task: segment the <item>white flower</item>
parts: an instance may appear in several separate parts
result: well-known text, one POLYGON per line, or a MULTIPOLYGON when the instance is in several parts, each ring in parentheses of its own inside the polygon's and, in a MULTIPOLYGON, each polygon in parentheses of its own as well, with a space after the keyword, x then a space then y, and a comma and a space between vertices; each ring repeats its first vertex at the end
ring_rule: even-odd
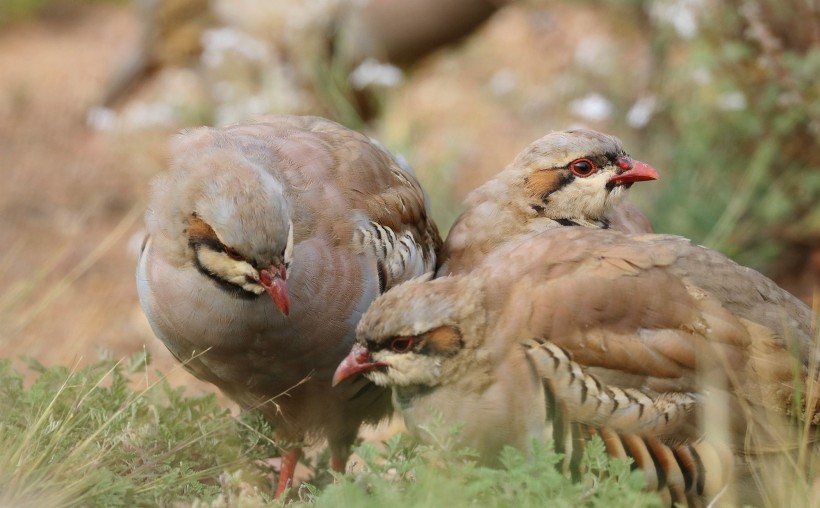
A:
POLYGON ((126 128, 136 130, 160 126, 168 126, 173 125, 175 121, 174 108, 172 105, 160 102, 137 102, 127 109, 122 115, 123 119, 122 123, 126 128))
POLYGON ((587 120, 596 122, 608 119, 611 115, 612 111, 612 107, 611 102, 599 93, 592 93, 582 98, 571 101, 570 108, 573 113, 587 120))
POLYGON ((728 111, 741 111, 746 109, 747 103, 745 95, 741 91, 732 92, 721 94, 718 98, 718 107, 723 110, 728 111))
POLYGON ((112 109, 105 107, 93 107, 86 113, 86 124, 91 128, 100 131, 112 131, 117 126, 118 118, 117 113, 112 109))
POLYGON ((489 82, 489 87, 492 94, 497 97, 500 97, 508 95, 514 91, 518 85, 518 80, 516 74, 512 71, 508 69, 503 69, 494 73, 489 82))
POLYGON ((649 13, 651 17, 664 23, 671 24, 680 37, 684 39, 691 39, 698 33, 698 25, 696 17, 696 12, 702 12, 705 7, 702 0, 656 0, 649 3, 649 13))
POLYGON ((630 126, 637 129, 645 127, 648 123, 655 111, 657 102, 655 97, 651 95, 649 96, 641 97, 632 106, 627 114, 626 120, 630 126))
POLYGON ((397 85, 403 81, 403 72, 397 67, 393 65, 381 63, 374 59, 368 58, 352 71, 349 78, 352 87, 359 90, 372 86, 392 87, 397 85))
POLYGON ((220 66, 225 60, 228 53, 237 54, 250 61, 265 61, 269 59, 268 47, 263 42, 239 30, 228 27, 205 30, 201 37, 203 48, 201 59, 206 66, 212 68, 220 66))
POLYGON ((615 59, 612 54, 613 48, 613 43, 608 38, 600 36, 590 36, 579 39, 573 56, 575 64, 581 68, 602 73, 609 72, 615 59))

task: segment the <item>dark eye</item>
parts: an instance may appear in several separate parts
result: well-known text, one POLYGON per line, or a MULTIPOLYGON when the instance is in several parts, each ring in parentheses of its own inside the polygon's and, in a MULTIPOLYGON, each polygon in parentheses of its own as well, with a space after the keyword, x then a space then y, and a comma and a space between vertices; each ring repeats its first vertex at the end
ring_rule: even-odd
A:
POLYGON ((398 337, 393 339, 390 345, 391 349, 395 352, 400 353, 405 353, 409 351, 413 346, 415 341, 413 337, 398 337))
POLYGON ((594 164, 590 160, 586 159, 579 159, 570 163, 570 168, 573 174, 580 177, 587 177, 591 175, 596 169, 594 164))
POLYGON ((238 261, 243 261, 245 258, 234 249, 230 247, 226 246, 223 246, 223 251, 232 259, 238 261))

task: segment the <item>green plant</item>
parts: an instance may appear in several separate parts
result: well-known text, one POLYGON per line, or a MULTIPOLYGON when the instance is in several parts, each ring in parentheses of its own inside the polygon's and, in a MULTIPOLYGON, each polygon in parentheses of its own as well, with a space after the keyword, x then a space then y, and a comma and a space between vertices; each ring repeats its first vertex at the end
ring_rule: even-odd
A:
POLYGON ((254 462, 276 454, 255 428, 232 417, 228 411, 219 407, 213 395, 185 398, 181 388, 175 390, 162 380, 139 392, 129 388, 128 375, 146 367, 146 355, 137 355, 124 362, 101 361, 85 368, 45 367, 30 359, 29 364, 39 375, 30 388, 25 388, 22 375, 12 369, 10 360, 0 361, 0 506, 157 506, 191 498, 212 499, 221 492, 220 474, 244 471, 247 480, 263 486, 262 471, 254 462))
POLYGON ((76 10, 81 4, 108 3, 124 3, 123 0, 82 0, 81 2, 62 0, 3 0, 0 4, 0 28, 17 21, 20 21, 39 16, 51 14, 64 14, 76 10))
MULTIPOLYGON (((593 506, 610 507, 661 506, 660 498, 655 494, 642 491, 643 478, 640 473, 631 471, 628 462, 610 459, 600 438, 592 439, 585 451, 586 472, 580 482, 574 483, 555 467, 562 459, 549 444, 534 443, 532 452, 527 455, 511 447, 502 452, 500 467, 495 468, 478 465, 476 453, 470 449, 456 448, 454 444, 458 429, 452 428, 449 434, 450 438, 421 445, 400 434, 387 441, 382 448, 372 444, 361 445, 355 450, 361 463, 354 466, 356 472, 336 476, 336 482, 322 491, 306 485, 300 492, 302 500, 296 505, 321 507, 328 506, 388 506, 411 507, 442 506, 454 507, 469 506, 558 506, 593 506)), ((439 427, 444 424, 440 419, 432 424, 439 427)), ((431 436, 440 434, 430 431, 431 436)))
MULTIPOLYGON (((215 396, 188 397, 162 380, 139 392, 129 387, 129 375, 147 368, 147 356, 137 355, 121 362, 103 360, 84 368, 45 367, 30 359, 29 364, 38 377, 27 389, 23 375, 12 368, 10 360, 0 360, 0 506, 160 506, 175 503, 196 506, 260 506, 276 504, 270 497, 270 480, 265 460, 277 454, 276 446, 267 438, 271 429, 255 414, 238 419, 217 405, 215 396)), ((455 439, 421 446, 398 434, 382 445, 364 444, 355 449, 362 464, 346 475, 315 475, 311 483, 303 484, 291 497, 295 506, 429 506, 433 504, 500 506, 542 506, 545 502, 557 506, 657 506, 658 496, 642 492, 642 476, 631 472, 628 463, 607 459, 601 440, 591 442, 585 453, 589 471, 580 483, 571 483, 555 466, 561 458, 549 446, 537 445, 528 457, 513 449, 504 450, 500 469, 477 466, 475 452, 454 448, 455 439)), ((321 465, 327 458, 320 455, 314 462, 321 465)))
POLYGON ((816 149, 820 136, 820 88, 815 77, 820 73, 820 47, 817 43, 816 14, 810 5, 799 0, 734 0, 726 2, 708 2, 698 18, 698 33, 689 41, 668 42, 672 37, 661 27, 654 27, 654 42, 657 47, 655 92, 660 106, 657 116, 646 129, 646 141, 650 148, 667 152, 656 156, 665 160, 665 190, 657 196, 653 217, 658 230, 682 234, 723 252, 742 263, 774 274, 820 238, 820 152, 816 149))

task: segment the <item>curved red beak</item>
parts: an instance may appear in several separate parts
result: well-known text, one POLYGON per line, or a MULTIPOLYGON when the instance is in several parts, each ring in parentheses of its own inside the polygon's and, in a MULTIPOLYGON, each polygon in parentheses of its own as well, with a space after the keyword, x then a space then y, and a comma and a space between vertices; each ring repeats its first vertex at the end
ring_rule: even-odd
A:
POLYGON ((288 316, 290 307, 290 299, 286 282, 286 270, 284 265, 277 267, 272 266, 270 269, 264 269, 259 272, 260 278, 259 282, 272 299, 283 315, 288 316))
POLYGON ((344 380, 350 377, 361 373, 370 371, 380 367, 388 365, 383 362, 372 362, 368 349, 362 345, 357 343, 352 347, 351 351, 338 366, 334 374, 332 381, 332 386, 335 386, 344 380))
POLYGON ((640 181, 656 180, 660 178, 656 170, 647 164, 637 160, 621 159, 617 164, 625 171, 610 178, 608 182, 616 185, 622 185, 629 184, 640 181))

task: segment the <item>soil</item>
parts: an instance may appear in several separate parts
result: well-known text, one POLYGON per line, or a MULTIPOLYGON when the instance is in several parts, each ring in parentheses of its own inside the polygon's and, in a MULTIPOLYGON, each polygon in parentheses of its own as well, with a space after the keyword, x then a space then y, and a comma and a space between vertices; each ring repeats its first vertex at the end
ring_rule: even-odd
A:
POLYGON ((60 364, 70 366, 92 362, 104 354, 119 358, 145 349, 154 356, 153 367, 168 373, 172 380, 189 384, 190 376, 174 369, 174 361, 153 336, 138 307, 134 280, 136 256, 141 239, 141 221, 148 181, 162 166, 167 132, 143 132, 128 139, 90 129, 85 124, 86 109, 96 101, 118 58, 135 42, 139 32, 135 16, 129 9, 99 6, 71 12, 70 16, 31 21, 0 31, 0 172, 4 186, 0 190, 0 244, 6 247, 0 255, 0 316, 4 322, 0 334, 0 357, 31 357, 47 365, 60 364))
MULTIPOLYGON (((101 355, 119 358, 141 351, 150 352, 153 361, 145 379, 154 380, 161 370, 173 384, 185 385, 193 395, 212 390, 185 373, 155 337, 139 307, 134 281, 148 182, 165 164, 167 138, 177 129, 157 127, 129 132, 101 132, 85 126, 87 109, 99 99, 118 62, 135 47, 140 33, 136 14, 127 7, 96 5, 72 10, 64 16, 18 23, 0 31, 0 243, 4 247, 0 255, 0 358, 31 357, 47 365, 78 365, 96 360, 101 355)), ((593 24, 599 37, 612 36, 596 51, 621 51, 635 56, 628 78, 638 86, 646 80, 646 47, 628 33, 608 34, 589 9, 556 6, 547 14, 529 17, 521 10, 503 9, 459 50, 431 56, 419 64, 400 93, 386 107, 379 127, 387 142, 408 144, 408 156, 424 182, 435 182, 433 194, 444 192, 443 200, 457 204, 468 191, 503 167, 521 147, 550 129, 573 123, 557 105, 569 84, 560 71, 578 57, 561 33, 580 33, 593 24), (459 151, 451 167, 445 167, 431 155, 459 151)), ((445 229, 458 211, 454 204, 441 211, 445 229)), ((783 279, 801 281, 793 273, 783 279)))

